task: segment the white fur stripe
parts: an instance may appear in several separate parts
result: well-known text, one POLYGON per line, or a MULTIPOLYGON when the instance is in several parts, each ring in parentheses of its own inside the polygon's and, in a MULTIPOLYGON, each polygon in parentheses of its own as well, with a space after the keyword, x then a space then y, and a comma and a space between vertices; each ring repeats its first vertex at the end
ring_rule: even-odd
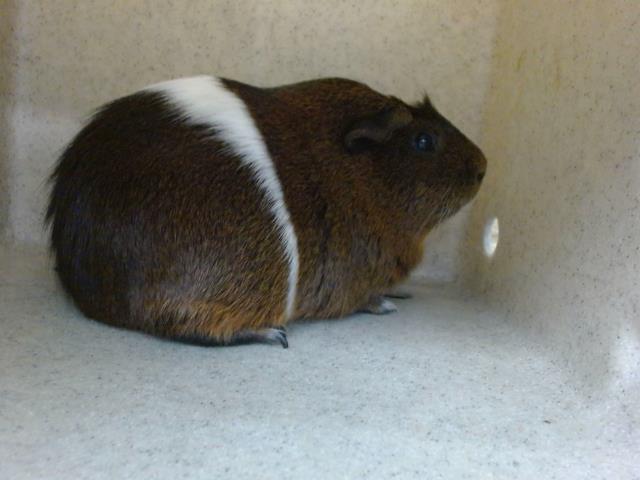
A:
POLYGON ((183 119, 189 123, 211 125, 217 138, 229 145, 231 149, 252 172, 259 186, 263 190, 276 225, 278 233, 283 245, 289 269, 285 314, 288 320, 293 314, 298 280, 299 260, 297 239, 278 176, 261 134, 255 124, 244 102, 232 92, 217 78, 208 76, 198 76, 167 81, 148 87, 144 90, 161 93, 166 99, 180 109, 183 119))

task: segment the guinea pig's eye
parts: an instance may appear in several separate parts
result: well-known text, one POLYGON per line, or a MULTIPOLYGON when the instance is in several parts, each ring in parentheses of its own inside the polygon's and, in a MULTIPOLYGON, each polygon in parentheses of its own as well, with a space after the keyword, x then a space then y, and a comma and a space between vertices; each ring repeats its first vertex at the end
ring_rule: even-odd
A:
POLYGON ((432 135, 428 133, 420 133, 415 139, 414 145, 416 150, 424 152, 430 152, 435 150, 436 144, 436 138, 432 135))

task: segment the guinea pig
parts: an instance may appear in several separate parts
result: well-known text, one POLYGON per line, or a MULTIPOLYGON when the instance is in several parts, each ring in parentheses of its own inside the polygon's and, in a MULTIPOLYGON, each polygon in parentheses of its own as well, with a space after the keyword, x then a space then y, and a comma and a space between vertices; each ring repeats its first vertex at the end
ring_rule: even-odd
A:
POLYGON ((486 159, 479 149, 435 109, 427 97, 415 106, 375 91, 362 83, 340 78, 321 79, 271 88, 259 88, 228 79, 200 76, 161 82, 101 107, 65 149, 51 177, 52 187, 46 219, 51 225, 51 246, 62 285, 85 316, 111 325, 133 329, 176 340, 205 345, 229 345, 253 342, 288 344, 284 326, 294 319, 339 317, 358 311, 387 313, 396 309, 384 295, 407 276, 423 256, 423 241, 430 230, 474 197, 485 174, 486 159))

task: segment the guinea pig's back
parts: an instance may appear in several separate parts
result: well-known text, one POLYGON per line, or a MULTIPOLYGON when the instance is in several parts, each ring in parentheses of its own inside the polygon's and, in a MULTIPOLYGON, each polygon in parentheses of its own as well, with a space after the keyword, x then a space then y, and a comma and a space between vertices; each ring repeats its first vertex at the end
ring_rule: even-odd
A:
POLYGON ((289 268, 279 229, 270 206, 273 202, 260 185, 261 177, 237 143, 233 145, 232 134, 242 128, 245 112, 233 112, 238 105, 217 98, 211 108, 232 108, 219 114, 227 123, 214 125, 206 121, 206 112, 198 111, 206 97, 220 95, 221 83, 201 79, 194 84, 174 83, 155 87, 115 101, 99 111, 64 152, 54 173, 48 217, 52 224, 52 242, 58 273, 65 288, 87 316, 113 324, 161 333, 162 325, 203 314, 212 308, 233 313, 229 317, 283 317, 287 301, 289 268), (191 105, 179 99, 182 88, 187 97, 198 101, 191 105))

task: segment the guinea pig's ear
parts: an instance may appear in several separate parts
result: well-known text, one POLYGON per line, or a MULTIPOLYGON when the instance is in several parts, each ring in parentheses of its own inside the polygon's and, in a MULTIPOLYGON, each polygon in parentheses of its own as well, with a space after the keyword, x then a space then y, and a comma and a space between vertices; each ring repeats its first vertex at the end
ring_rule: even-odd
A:
POLYGON ((395 131, 406 126, 413 121, 412 113, 405 105, 398 105, 361 119, 356 122, 345 135, 344 140, 346 146, 349 151, 353 152, 361 150, 372 143, 377 144, 383 143, 389 140, 395 131))

